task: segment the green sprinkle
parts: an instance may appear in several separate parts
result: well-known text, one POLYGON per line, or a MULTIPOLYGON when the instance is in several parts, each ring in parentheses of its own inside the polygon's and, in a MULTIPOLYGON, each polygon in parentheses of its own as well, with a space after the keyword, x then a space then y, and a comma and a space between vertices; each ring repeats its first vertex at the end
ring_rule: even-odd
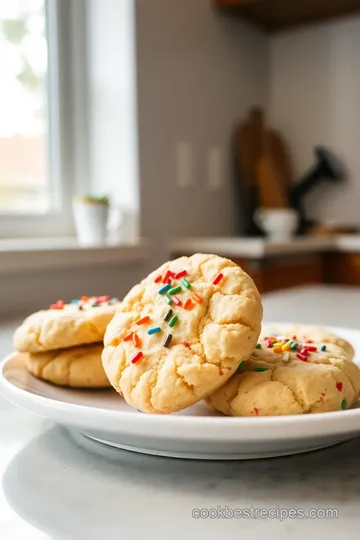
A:
POLYGON ((292 350, 296 349, 298 345, 296 342, 292 342, 291 347, 292 350))
POLYGON ((179 293, 182 289, 182 287, 181 286, 177 286, 173 288, 168 291, 169 296, 170 295, 173 295, 179 293))
POLYGON ((255 372, 263 372, 268 370, 268 368, 266 367, 257 367, 256 369, 255 367, 255 372))
POLYGON ((187 279, 183 278, 181 281, 186 288, 189 289, 191 288, 191 285, 187 279))
POLYGON ((244 364, 244 361, 242 361, 239 365, 235 372, 235 374, 236 374, 240 373, 242 368, 244 364))
POLYGON ((256 345, 256 349, 261 349, 262 347, 261 343, 257 343, 256 345))
POLYGON ((176 324, 178 320, 178 316, 176 315, 174 315, 170 321, 169 324, 170 327, 172 327, 176 324))
POLYGON ((172 299, 167 295, 166 294, 165 299, 168 305, 171 305, 172 303, 172 299))
POLYGON ((347 403, 346 399, 343 399, 341 403, 341 409, 344 410, 347 408, 347 403))

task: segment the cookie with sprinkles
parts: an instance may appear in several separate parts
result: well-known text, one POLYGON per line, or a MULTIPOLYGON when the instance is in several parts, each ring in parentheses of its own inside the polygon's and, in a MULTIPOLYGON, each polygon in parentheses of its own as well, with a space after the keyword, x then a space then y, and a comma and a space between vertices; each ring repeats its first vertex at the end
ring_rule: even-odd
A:
POLYGON ((342 347, 332 344, 325 345, 320 342, 301 343, 294 340, 297 336, 272 335, 261 338, 251 356, 225 385, 205 400, 211 408, 231 416, 272 416, 326 412, 347 409, 359 399, 360 391, 360 369, 349 357, 342 347))
POLYGON ((240 362, 248 358, 256 344, 259 335, 262 316, 262 305, 259 293, 251 278, 235 263, 227 259, 213 255, 196 254, 191 257, 183 257, 166 263, 133 288, 125 298, 107 329, 104 340, 103 365, 108 378, 116 390, 123 393, 125 399, 130 405, 143 412, 163 414, 176 412, 199 401, 224 384, 237 368, 240 362), (141 339, 141 348, 136 347, 134 340, 127 337, 134 333, 141 339))
POLYGON ((108 296, 81 296, 80 298, 74 299, 67 303, 62 300, 57 301, 50 305, 49 309, 39 311, 27 317, 14 333, 14 346, 17 351, 35 353, 78 346, 93 343, 102 342, 107 325, 111 320, 120 304, 119 299, 108 296))
POLYGON ((355 354, 354 346, 345 339, 343 337, 331 332, 324 328, 312 325, 296 324, 285 330, 278 327, 276 328, 263 326, 262 332, 262 336, 268 336, 272 334, 283 335, 285 333, 291 336, 295 336, 298 341, 305 343, 312 340, 320 343, 321 341, 324 345, 329 344, 333 344, 343 348, 347 355, 352 359, 354 358, 355 354))

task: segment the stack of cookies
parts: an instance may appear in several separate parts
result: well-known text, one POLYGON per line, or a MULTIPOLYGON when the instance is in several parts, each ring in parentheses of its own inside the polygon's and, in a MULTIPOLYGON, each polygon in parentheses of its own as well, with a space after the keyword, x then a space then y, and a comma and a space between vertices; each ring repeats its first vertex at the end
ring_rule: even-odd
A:
POLYGON ((353 363, 354 349, 344 340, 321 330, 304 327, 296 327, 289 333, 279 330, 268 332, 261 336, 262 304, 260 295, 252 279, 235 263, 219 256, 198 254, 166 263, 133 288, 124 299, 106 330, 104 341, 103 366, 111 384, 125 399, 128 404, 145 413, 166 414, 176 412, 204 399, 210 407, 227 415, 238 416, 265 416, 324 412, 347 409, 358 400, 360 392, 360 369, 353 363))
POLYGON ((107 325, 114 315, 119 304, 118 299, 107 296, 99 297, 82 297, 66 304, 61 300, 51 305, 50 309, 37 312, 28 317, 16 331, 14 337, 14 344, 17 351, 25 353, 24 358, 26 367, 30 373, 41 379, 58 385, 81 388, 99 388, 111 386, 102 366, 101 357, 103 349, 103 339, 107 325))

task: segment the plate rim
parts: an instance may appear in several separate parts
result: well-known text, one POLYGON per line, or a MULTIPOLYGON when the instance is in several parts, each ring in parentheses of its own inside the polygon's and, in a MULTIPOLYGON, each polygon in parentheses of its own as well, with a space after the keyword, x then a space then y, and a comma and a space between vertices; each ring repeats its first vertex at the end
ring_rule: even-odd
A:
MULTIPOLYGON (((48 416, 35 411, 33 407, 27 407, 23 405, 24 401, 30 401, 43 411, 50 410, 65 413, 70 409, 81 419, 88 419, 91 415, 93 420, 101 421, 101 416, 105 415, 109 419, 116 422, 121 418, 125 429, 132 425, 132 432, 137 432, 140 427, 144 425, 144 417, 150 427, 157 428, 175 424, 181 428, 202 426, 206 428, 215 428, 224 427, 224 422, 234 427, 234 436, 237 430, 257 427, 260 431, 280 426, 286 431, 287 426, 318 426, 320 418, 323 429, 330 427, 334 422, 338 423, 340 418, 354 419, 360 416, 360 408, 301 415, 292 415, 260 417, 201 416, 167 414, 141 414, 137 415, 130 411, 123 411, 59 401, 55 398, 34 394, 10 382, 4 375, 4 368, 12 360, 22 353, 14 352, 5 357, 0 363, 0 390, 4 397, 16 405, 42 416, 48 416)), ((322 325, 323 328, 337 332, 358 332, 360 337, 360 330, 355 328, 345 328, 326 325, 322 325)), ((295 323, 264 322, 266 326, 290 326, 295 323)), ((360 422, 358 428, 352 430, 360 432, 360 422)), ((176 433, 169 433, 170 436, 176 437, 176 433)), ((156 438, 156 432, 152 435, 156 438)), ((339 433, 338 429, 334 432, 339 433)))

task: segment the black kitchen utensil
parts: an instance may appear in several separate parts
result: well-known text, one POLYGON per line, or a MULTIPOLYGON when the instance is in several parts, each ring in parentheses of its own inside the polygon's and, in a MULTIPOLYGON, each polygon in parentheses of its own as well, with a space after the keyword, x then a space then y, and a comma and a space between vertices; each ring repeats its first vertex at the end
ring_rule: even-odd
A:
POLYGON ((316 222, 307 218, 303 205, 303 200, 304 196, 323 181, 327 181, 336 182, 344 180, 346 176, 344 167, 334 154, 328 149, 319 146, 314 149, 316 160, 315 165, 298 181, 289 189, 289 196, 290 206, 298 211, 300 217, 299 234, 304 233, 310 228, 316 225, 316 222))

